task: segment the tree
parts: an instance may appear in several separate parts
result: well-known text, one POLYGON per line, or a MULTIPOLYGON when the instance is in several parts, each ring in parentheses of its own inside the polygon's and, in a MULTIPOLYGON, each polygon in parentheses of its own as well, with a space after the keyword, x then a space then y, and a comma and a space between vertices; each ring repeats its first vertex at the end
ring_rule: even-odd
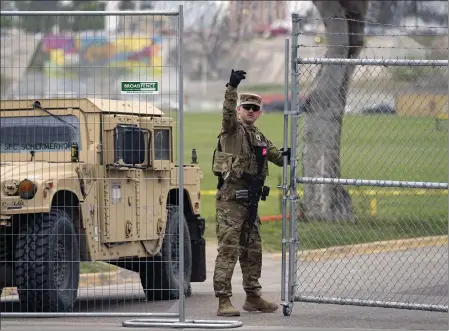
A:
POLYGON ((438 1, 405 1, 408 5, 408 10, 407 14, 411 16, 415 16, 420 19, 425 23, 432 23, 436 22, 442 25, 441 28, 446 27, 448 20, 448 1, 444 0, 445 1, 438 1))
POLYGON ((447 0, 429 1, 403 0, 399 1, 393 0, 388 0, 382 1, 379 0, 375 1, 371 1, 367 15, 367 21, 383 24, 396 25, 400 25, 403 18, 408 17, 416 17, 416 19, 421 19, 426 23, 435 21, 445 26, 447 25, 448 16, 447 14, 448 4, 447 0))
POLYGON ((141 0, 140 5, 140 9, 143 10, 152 10, 154 9, 154 5, 152 1, 145 0, 141 0))
MULTIPOLYGON (((93 30, 100 30, 104 29, 106 24, 104 16, 74 16, 67 19, 60 19, 59 24, 61 29, 75 32, 93 30)), ((101 2, 97 0, 73 0, 70 4, 64 8, 64 10, 81 11, 101 11, 105 10, 105 3, 101 2)))
POLYGON ((369 5, 369 9, 367 13, 367 21, 373 22, 381 24, 398 24, 403 15, 395 15, 398 11, 402 11, 402 7, 404 1, 386 0, 384 1, 370 1, 369 5))
MULTIPOLYGON (((1 16, 0 19, 0 27, 1 29, 10 28, 14 26, 14 18, 12 17, 1 16)), ((3 11, 8 11, 15 10, 14 6, 13 1, 6 1, 4 0, 0 2, 0 9, 3 11)))
MULTIPOLYGON (((230 66, 239 65, 245 67, 251 66, 252 60, 251 54, 254 50, 248 51, 248 47, 257 35, 254 29, 266 21, 259 16, 261 11, 270 12, 270 4, 276 1, 234 1, 185 1, 184 6, 184 25, 185 29, 184 48, 184 64, 186 77, 192 80, 216 81, 228 78, 230 66)), ((271 15, 273 22, 276 15, 271 15)), ((278 1, 285 5, 286 1, 278 1)), ((287 17, 287 11, 284 16, 287 17)))
POLYGON ((227 22, 227 18, 224 14, 224 2, 216 3, 212 1, 197 2, 193 1, 185 2, 185 31, 186 37, 184 51, 185 49, 185 60, 190 62, 186 67, 190 68, 188 74, 190 78, 194 80, 202 78, 215 79, 220 76, 221 69, 220 62, 224 59, 229 57, 229 53, 232 48, 232 44, 227 22))
POLYGON ((129 0, 123 0, 125 1, 120 1, 119 6, 118 6, 120 10, 134 10, 136 9, 136 5, 133 1, 129 0))
POLYGON ((13 1, 5 0, 4 0, 0 2, 0 9, 3 11, 7 11, 16 9, 14 7, 13 1))
MULTIPOLYGON (((32 33, 44 33, 49 32, 56 23, 56 17, 26 16, 19 18, 19 27, 27 32, 32 33)), ((46 0, 35 0, 19 1, 15 0, 15 7, 20 11, 56 11, 60 9, 61 5, 60 1, 54 0, 50 1, 46 0)))
MULTIPOLYGON (((348 88, 354 69, 355 65, 321 65, 312 85, 311 92, 306 96, 305 103, 306 111, 304 117, 304 145, 302 153, 303 167, 303 175, 307 177, 319 177, 336 178, 340 177, 340 149, 341 129, 348 88)), ((328 36, 328 45, 324 58, 340 58, 344 59, 357 58, 364 44, 364 21, 368 6, 368 1, 341 0, 337 1, 326 1, 314 0, 313 2, 323 20, 328 36)), ((342 185, 332 184, 327 185, 307 184, 304 187, 304 214, 306 219, 331 221, 344 220, 353 221, 354 217, 350 195, 342 185)))

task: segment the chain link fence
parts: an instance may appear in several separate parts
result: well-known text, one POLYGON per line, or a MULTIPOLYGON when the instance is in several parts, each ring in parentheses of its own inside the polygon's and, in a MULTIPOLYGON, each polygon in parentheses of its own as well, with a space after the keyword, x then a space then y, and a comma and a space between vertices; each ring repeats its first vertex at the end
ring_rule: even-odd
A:
POLYGON ((2 60, 1 143, 1 169, 0 280, 2 317, 94 317, 107 316, 139 317, 143 319, 123 321, 123 326, 196 327, 236 327, 242 324, 237 321, 192 321, 185 318, 185 297, 192 295, 191 283, 206 281, 206 271, 204 231, 205 221, 200 214, 200 169, 197 165, 184 162, 182 45, 183 41, 183 11, 181 5, 178 11, 122 11, 118 12, 72 11, 42 12, 2 12, 2 60), (147 304, 172 300, 172 307, 166 312, 157 312, 147 304), (144 301, 147 305, 138 307, 134 300, 144 301))
POLYGON ((437 41, 448 36, 427 36, 427 43, 440 46, 440 55, 429 54, 431 46, 422 47, 410 33, 401 35, 397 30, 389 36, 364 36, 364 21, 327 17, 322 21, 329 30, 317 36, 311 44, 304 43, 308 36, 301 35, 300 28, 308 19, 292 14, 293 31, 291 41, 286 40, 286 70, 284 148, 291 144, 291 165, 284 168, 283 197, 283 268, 282 297, 285 315, 291 314, 293 302, 310 302, 441 311, 448 311, 447 233, 448 229, 448 137, 447 122, 448 92, 447 46, 437 41), (309 47, 321 47, 327 52, 321 57, 302 57, 309 47))

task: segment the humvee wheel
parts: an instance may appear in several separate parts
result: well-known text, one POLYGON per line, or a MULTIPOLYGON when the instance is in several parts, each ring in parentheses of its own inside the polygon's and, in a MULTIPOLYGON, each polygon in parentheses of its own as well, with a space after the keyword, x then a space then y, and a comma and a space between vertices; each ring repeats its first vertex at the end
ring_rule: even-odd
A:
MULTIPOLYGON (((157 300, 164 300, 179 299, 179 283, 180 279, 179 270, 179 224, 178 219, 179 211, 178 207, 169 207, 167 210, 167 224, 164 239, 161 250, 161 257, 157 257, 147 263, 152 264, 147 266, 142 266, 140 272, 141 283, 148 301, 157 300)), ((184 225, 184 293, 187 297, 191 293, 190 280, 192 264, 192 258, 190 236, 186 219, 183 217, 184 225)))
POLYGON ((15 270, 18 292, 22 309, 28 312, 66 312, 71 311, 77 296, 80 270, 79 253, 79 247, 73 222, 67 213, 63 210, 53 209, 50 213, 31 216, 22 225, 17 239, 15 251, 15 270))

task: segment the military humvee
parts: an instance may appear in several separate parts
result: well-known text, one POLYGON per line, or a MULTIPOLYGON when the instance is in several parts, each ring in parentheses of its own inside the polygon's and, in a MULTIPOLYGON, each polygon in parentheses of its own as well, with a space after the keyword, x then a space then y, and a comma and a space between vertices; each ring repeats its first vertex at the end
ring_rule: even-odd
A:
POLYGON ((178 213, 183 213, 185 253, 185 295, 191 295, 190 282, 202 282, 206 279, 204 230, 206 221, 200 216, 200 180, 203 174, 195 161, 183 166, 184 190, 184 209, 179 211, 178 169, 173 150, 173 120, 148 103, 89 98, 79 99, 12 100, 1 101, 0 122, 1 169, 0 256, 0 290, 4 287, 17 287, 22 306, 28 311, 70 312, 77 297, 81 261, 103 261, 139 273, 147 299, 158 300, 177 298, 179 281, 177 252, 178 236, 178 213))

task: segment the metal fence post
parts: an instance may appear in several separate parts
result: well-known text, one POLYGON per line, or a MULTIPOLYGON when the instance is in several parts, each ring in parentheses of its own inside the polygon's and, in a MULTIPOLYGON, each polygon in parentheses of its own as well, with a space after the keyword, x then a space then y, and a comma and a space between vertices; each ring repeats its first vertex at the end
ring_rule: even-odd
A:
MULTIPOLYGON (((286 274, 286 247, 288 242, 287 239, 287 221, 288 213, 287 215, 288 185, 288 173, 287 156, 284 156, 282 188, 282 202, 281 206, 282 212, 282 254, 281 277, 281 298, 282 304, 288 306, 288 302, 286 302, 286 283, 287 279, 286 274)), ((289 55, 290 50, 289 47, 289 39, 285 39, 285 47, 284 84, 284 122, 283 143, 283 147, 286 152, 289 144, 288 127, 288 121, 289 113, 292 109, 289 99, 289 69, 290 65, 289 60, 290 56, 289 55)))
POLYGON ((299 106, 299 88, 297 64, 295 60, 298 54, 299 16, 297 13, 292 13, 292 31, 291 54, 290 64, 291 68, 291 110, 290 115, 292 116, 291 121, 291 134, 290 132, 291 149, 289 196, 290 205, 289 206, 289 252, 288 256, 289 260, 288 267, 288 296, 289 304, 283 306, 283 313, 286 317, 292 313, 293 301, 296 283, 295 277, 296 269, 295 250, 297 241, 295 228, 297 219, 297 213, 296 209, 298 196, 296 190, 296 183, 295 179, 297 166, 297 157, 298 145, 297 145, 299 106))

